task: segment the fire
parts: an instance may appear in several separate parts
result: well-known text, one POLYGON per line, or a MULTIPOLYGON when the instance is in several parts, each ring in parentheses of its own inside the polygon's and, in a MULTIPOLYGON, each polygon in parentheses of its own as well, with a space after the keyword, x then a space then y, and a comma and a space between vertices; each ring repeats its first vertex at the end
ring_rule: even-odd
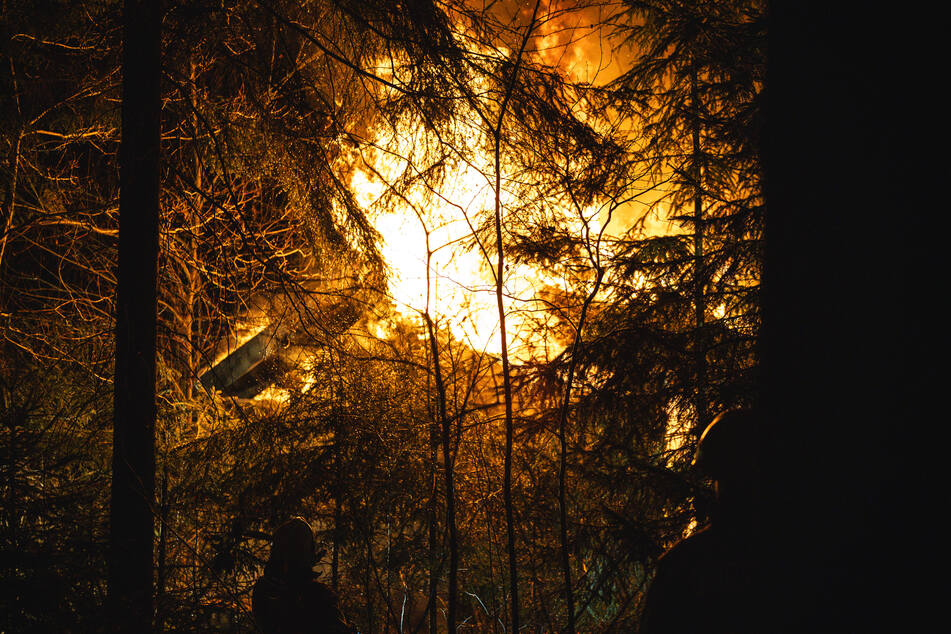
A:
MULTIPOLYGON (((489 134, 474 111, 467 121, 458 121, 447 146, 427 134, 420 123, 403 120, 376 124, 367 130, 359 148, 346 157, 343 171, 349 174, 350 188, 382 237, 382 253, 390 271, 389 290, 398 311, 409 318, 420 318, 427 311, 434 320, 475 349, 499 355, 502 347, 495 284, 494 236, 483 246, 474 238, 476 225, 495 209, 495 176, 489 134), (427 171, 437 161, 448 167, 443 178, 431 178, 427 171)), ((619 75, 623 61, 605 52, 602 14, 597 10, 562 12, 551 7, 540 23, 525 53, 579 83, 602 84, 619 75)), ((522 265, 506 269, 503 281, 503 304, 508 325, 509 348, 514 359, 549 359, 563 350, 563 344, 537 337, 527 313, 540 314, 539 290, 544 286, 566 289, 568 282, 538 268, 522 265)), ((571 209, 567 200, 544 201, 580 235, 586 225, 590 236, 599 236, 606 222, 611 233, 620 234, 640 218, 647 233, 660 233, 670 229, 669 223, 659 218, 643 216, 651 201, 640 200, 615 210, 612 216, 596 206, 580 210, 571 209)), ((500 198, 504 214, 516 193, 503 156, 500 198)), ((399 75, 393 60, 381 61, 373 72, 390 80, 399 75)), ((484 56, 508 56, 509 49, 478 50, 484 56)), ((489 86, 475 86, 475 94, 490 94, 489 86)), ((460 31, 462 46, 476 46, 460 31)), ((606 243, 595 246, 608 256, 606 243)))
MULTIPOLYGON (((427 166, 418 164, 413 150, 426 144, 422 131, 399 125, 396 130, 373 130, 366 149, 353 169, 350 184, 357 199, 368 212, 383 238, 382 251, 391 272, 389 290, 398 311, 407 317, 420 317, 428 310, 431 317, 473 348, 500 355, 502 345, 495 285, 494 236, 481 246, 475 236, 475 228, 495 206, 494 173, 487 156, 481 166, 469 161, 455 160, 446 176, 437 182, 414 181, 408 187, 399 185, 415 170, 421 173, 427 166)), ((563 350, 563 345, 537 337, 528 314, 539 311, 539 291, 543 286, 565 288, 568 283, 539 268, 524 264, 507 267, 503 279, 503 304, 509 325, 508 344, 515 359, 550 358, 563 350)), ((565 207, 561 216, 579 232, 585 222, 598 234, 600 211, 595 208, 585 209, 583 221, 565 207)), ((505 167, 503 163, 503 186, 500 197, 504 214, 514 195, 505 188, 505 167)), ((475 145, 483 141, 476 130, 469 130, 469 137, 475 145)))
MULTIPOLYGON (((410 169, 409 160, 394 154, 377 153, 375 157, 364 154, 365 164, 354 170, 351 185, 358 199, 371 213, 375 226, 383 237, 382 252, 391 272, 389 289, 398 311, 407 316, 417 316, 428 310, 434 319, 444 322, 456 336, 468 341, 472 347, 494 353, 501 351, 493 276, 485 257, 478 249, 467 248, 477 213, 493 204, 494 193, 483 175, 471 166, 463 166, 450 175, 439 189, 417 189, 401 192, 404 197, 386 195, 389 183, 395 182, 404 170, 410 169)), ((513 280, 507 280, 506 291, 514 296, 513 280)), ((400 144, 412 143, 413 134, 396 141, 400 144)), ((510 309, 514 300, 510 296, 504 301, 510 309)))

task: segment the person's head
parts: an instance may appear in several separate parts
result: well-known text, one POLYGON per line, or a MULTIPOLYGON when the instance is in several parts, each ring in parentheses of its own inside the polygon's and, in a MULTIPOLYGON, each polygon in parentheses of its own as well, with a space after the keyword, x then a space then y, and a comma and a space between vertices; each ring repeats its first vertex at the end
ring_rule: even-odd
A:
POLYGON ((731 409, 721 413, 706 427, 699 440, 694 466, 699 473, 714 480, 718 506, 723 513, 731 516, 751 512, 760 501, 761 487, 761 429, 759 416, 753 410, 731 409))
POLYGON ((303 518, 296 517, 278 527, 273 536, 270 556, 267 567, 271 573, 283 576, 299 574, 305 574, 311 571, 316 562, 316 550, 313 532, 309 524, 303 518))

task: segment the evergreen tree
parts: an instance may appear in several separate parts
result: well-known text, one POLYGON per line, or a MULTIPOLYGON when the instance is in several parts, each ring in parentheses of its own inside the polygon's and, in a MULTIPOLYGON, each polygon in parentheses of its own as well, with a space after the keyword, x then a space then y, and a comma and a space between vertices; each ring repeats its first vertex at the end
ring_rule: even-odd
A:
POLYGON ((759 147, 761 93, 765 72, 765 3, 734 1, 688 2, 631 2, 617 29, 636 56, 631 68, 613 82, 613 103, 624 117, 630 117, 635 130, 634 156, 650 175, 649 183, 661 193, 649 202, 649 211, 674 222, 680 230, 671 235, 639 237, 633 232, 618 245, 617 262, 623 266, 623 278, 658 289, 656 301, 633 289, 626 290, 636 314, 665 313, 659 325, 685 359, 672 367, 692 367, 692 374, 681 376, 667 405, 676 409, 696 437, 720 407, 747 403, 753 396, 750 367, 755 364, 754 343, 759 321, 758 292, 761 269, 761 243, 764 212, 759 147))

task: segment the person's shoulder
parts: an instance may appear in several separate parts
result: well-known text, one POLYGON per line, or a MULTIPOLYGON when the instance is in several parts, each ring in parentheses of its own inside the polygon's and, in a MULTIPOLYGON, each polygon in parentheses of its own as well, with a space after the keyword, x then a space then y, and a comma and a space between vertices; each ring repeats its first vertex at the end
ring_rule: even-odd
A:
POLYGON ((274 579, 265 575, 258 578, 255 582, 252 589, 252 597, 264 597, 275 596, 280 593, 281 588, 281 584, 274 579))
POLYGON ((658 566, 674 566, 686 561, 692 560, 706 555, 717 548, 718 542, 716 534, 710 526, 706 526, 687 537, 683 538, 663 554, 658 560, 658 566))
POLYGON ((283 587, 277 580, 265 575, 256 580, 252 589, 252 611, 256 625, 264 631, 274 631, 276 620, 282 612, 283 587))
POLYGON ((315 600, 320 600, 330 602, 336 602, 338 598, 336 591, 330 586, 322 582, 315 576, 306 583, 306 590, 309 596, 315 600))

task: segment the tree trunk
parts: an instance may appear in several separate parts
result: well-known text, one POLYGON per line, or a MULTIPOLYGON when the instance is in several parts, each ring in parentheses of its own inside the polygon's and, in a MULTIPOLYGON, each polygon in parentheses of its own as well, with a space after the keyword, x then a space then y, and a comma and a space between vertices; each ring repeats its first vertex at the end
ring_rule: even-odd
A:
POLYGON ((16 138, 11 145, 11 152, 9 161, 10 169, 10 177, 7 182, 2 205, 2 217, 4 221, 3 233, 0 237, 0 273, 2 273, 2 266, 7 243, 14 219, 15 207, 14 203, 16 195, 22 140, 24 133, 20 109, 19 90, 14 62, 10 49, 11 35, 9 31, 10 19, 8 13, 7 3, 5 1, 2 6, 2 18, 0 22, 3 31, 2 35, 3 57, 9 61, 10 76, 13 94, 11 95, 17 107, 16 138))
POLYGON ((511 610, 512 626, 511 631, 519 632, 519 611, 517 565, 514 524, 514 513, 512 495, 512 463, 514 430, 509 358, 508 353, 503 291, 504 253, 501 228, 501 205, 500 196, 501 176, 500 153, 500 133, 495 135, 495 168, 496 172, 495 207, 495 226, 497 246, 496 292, 500 329, 503 380, 503 391, 505 403, 505 435, 503 493, 507 530, 507 546, 509 561, 509 580, 511 596, 511 610))
POLYGON ((562 570, 566 604, 566 614, 567 618, 566 631, 575 634, 574 596, 570 565, 570 554, 567 523, 567 421, 574 375, 581 343, 582 331, 590 305, 599 292, 604 273, 600 265, 597 265, 597 273, 595 284, 583 303, 573 344, 560 417, 559 430, 559 466, 558 491, 560 530, 559 532, 562 570))
POLYGON ((331 584, 334 590, 338 591, 339 577, 339 558, 341 530, 340 525, 342 517, 341 506, 342 484, 342 466, 340 428, 340 418, 335 413, 334 420, 334 446, 333 450, 334 474, 333 499, 334 506, 333 514, 331 569, 331 584))
POLYGON ((430 232, 420 217, 426 239, 426 303, 423 315, 426 325, 432 359, 437 399, 436 423, 432 425, 430 438, 433 473, 430 504, 430 552, 431 556, 429 609, 430 613, 430 632, 436 632, 436 602, 438 583, 438 574, 434 555, 437 530, 436 514, 438 489, 437 474, 439 436, 441 436, 444 481, 446 492, 446 527, 449 552, 449 561, 447 609, 447 627, 450 634, 456 632, 456 616, 458 585, 458 541, 455 514, 454 474, 451 453, 451 425, 447 414, 445 381, 443 377, 435 328, 430 313, 431 299, 431 264, 433 251, 430 246, 430 232))
POLYGON ((436 422, 430 421, 430 464, 431 468, 430 479, 429 524, 428 545, 429 551, 429 593, 427 607, 428 613, 430 634, 436 634, 437 630, 436 605, 438 588, 438 558, 436 554, 437 534, 438 482, 438 431, 436 422))
POLYGON ((159 535, 157 559, 156 591, 157 603, 155 615, 155 631, 160 633, 164 631, 164 621, 167 608, 166 591, 168 566, 167 561, 168 526, 169 509, 168 474, 167 455, 162 469, 161 490, 159 504, 160 515, 159 520, 159 535))
POLYGON ((528 42, 535 27, 541 0, 537 0, 529 23, 516 58, 511 78, 499 110, 498 119, 493 133, 495 182, 494 199, 495 208, 494 213, 497 253, 495 288, 499 318, 503 380, 503 390, 505 402, 505 427, 506 435, 504 455, 503 492, 507 530, 507 546, 509 562, 509 579, 511 594, 511 632, 519 632, 519 610, 517 564, 514 523, 514 512, 512 496, 512 464, 514 429, 510 367, 507 345, 507 336, 503 295, 504 251, 502 234, 501 181, 501 144, 503 124, 508 105, 517 81, 519 68, 528 42))
POLYGON ((13 224, 15 209, 14 200, 15 200, 18 176, 21 144, 23 132, 21 130, 18 134, 12 150, 10 161, 11 169, 11 174, 7 186, 7 191, 4 198, 2 217, 5 218, 5 224, 0 242, 0 272, 2 272, 2 265, 8 239, 13 224))
POLYGON ((693 431, 698 437, 709 422, 707 409, 707 374, 704 337, 705 315, 705 290, 706 284, 703 236, 704 232, 701 147, 700 142, 700 103, 697 74, 695 69, 691 73, 691 104, 690 111, 693 118, 691 125, 691 177, 694 189, 693 212, 694 236, 694 278, 693 283, 694 305, 694 358, 696 381, 696 397, 695 401, 696 421, 693 431))
POLYGON ((126 0, 124 4, 122 107, 122 134, 119 159, 120 180, 118 265, 116 311, 116 342, 112 493, 110 513, 109 596, 114 631, 145 634, 152 631, 153 589, 153 539, 155 391, 156 303, 160 170, 160 3, 143 0, 126 0))
MULTIPOLYGON (((454 477, 451 453, 451 428, 446 409, 446 395, 439 358, 435 330, 428 311, 424 314, 429 337, 437 391, 438 411, 441 432, 446 494, 446 525, 448 537, 449 557, 447 612, 448 633, 453 634, 456 630, 456 609, 458 566, 458 542, 455 515, 454 477)), ((427 280, 430 268, 427 261, 427 280)))

